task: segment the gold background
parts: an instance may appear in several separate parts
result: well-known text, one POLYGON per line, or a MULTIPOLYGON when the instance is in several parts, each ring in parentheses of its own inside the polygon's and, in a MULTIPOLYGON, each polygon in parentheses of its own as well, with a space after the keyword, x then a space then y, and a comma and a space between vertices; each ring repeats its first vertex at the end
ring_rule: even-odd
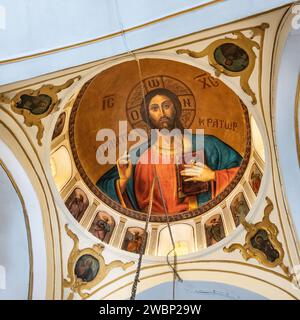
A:
MULTIPOLYGON (((118 121, 127 121, 126 108, 127 99, 132 91, 140 81, 138 66, 136 61, 128 61, 112 67, 98 74, 90 83, 85 90, 79 101, 74 126, 74 134, 76 150, 82 166, 90 180, 94 183, 113 165, 99 165, 96 160, 96 152, 101 143, 96 141, 97 132, 103 128, 113 129, 118 136, 118 121), (110 102, 103 109, 103 99, 108 98, 110 102), (115 101, 112 105, 112 96, 115 101)), ((246 148, 246 123, 241 103, 239 97, 221 81, 214 78, 201 69, 175 61, 159 59, 142 59, 140 63, 143 78, 162 76, 171 77, 180 81, 193 93, 196 103, 196 114, 190 129, 205 129, 205 134, 211 134, 216 136, 236 150, 243 156, 246 148), (200 125, 199 118, 205 118, 220 119, 238 123, 235 131, 218 128, 207 127, 206 122, 204 126, 200 125), (202 78, 206 78, 210 87, 203 88, 202 78)), ((133 129, 128 121, 128 130, 133 129)))

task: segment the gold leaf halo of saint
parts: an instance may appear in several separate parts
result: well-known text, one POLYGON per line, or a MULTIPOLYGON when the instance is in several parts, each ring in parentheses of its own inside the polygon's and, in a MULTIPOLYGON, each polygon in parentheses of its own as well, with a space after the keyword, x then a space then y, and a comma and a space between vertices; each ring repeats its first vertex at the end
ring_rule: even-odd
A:
POLYGON ((193 94, 189 88, 182 82, 169 76, 159 75, 143 79, 141 83, 136 84, 132 91, 130 93, 127 100, 126 107, 127 118, 132 128, 136 129, 137 128, 142 129, 146 131, 148 136, 150 135, 150 128, 148 123, 143 120, 141 113, 141 108, 143 108, 144 96, 153 90, 158 89, 166 89, 174 93, 178 97, 182 107, 181 115, 180 120, 184 128, 188 129, 192 124, 194 120, 196 112, 196 103, 195 98, 193 94))
MULTIPOLYGON (((128 134, 131 129, 138 128, 149 130, 147 123, 141 117, 141 107, 144 101, 144 95, 158 88, 166 89, 174 93, 180 101, 182 110, 180 118, 183 127, 190 130, 204 129, 204 133, 215 137, 231 147, 244 159, 236 180, 227 191, 212 203, 204 206, 195 216, 212 208, 231 192, 245 171, 249 158, 251 143, 251 136, 248 113, 247 109, 237 94, 220 80, 213 77, 205 71, 191 65, 173 60, 146 58, 140 60, 140 71, 135 61, 127 61, 113 66, 101 72, 83 86, 73 106, 69 123, 69 134, 71 147, 76 166, 82 178, 95 195, 113 208, 120 212, 135 218, 144 220, 145 216, 140 216, 137 210, 124 208, 107 194, 98 188, 97 181, 116 165, 110 164, 100 165, 96 159, 96 153, 102 142, 96 140, 97 131, 106 128, 113 130, 116 134, 117 152, 120 141, 118 139, 119 121, 128 121, 128 134), (139 78, 142 73, 142 84, 139 78)), ((190 214, 181 214, 181 218, 191 218, 190 214)), ((128 148, 136 142, 128 142, 128 148)), ((174 215, 174 220, 181 220, 180 214, 177 219, 174 215)), ((121 155, 117 154, 117 158, 121 155)))

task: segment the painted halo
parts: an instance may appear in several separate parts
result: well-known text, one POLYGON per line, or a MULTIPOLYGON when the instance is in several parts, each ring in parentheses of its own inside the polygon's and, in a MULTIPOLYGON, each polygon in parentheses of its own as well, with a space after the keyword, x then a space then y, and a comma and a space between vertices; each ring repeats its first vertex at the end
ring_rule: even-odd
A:
MULTIPOLYGON (((118 121, 128 121, 128 131, 135 128, 149 129, 148 125, 143 119, 140 110, 144 95, 153 90, 160 88, 167 89, 176 95, 181 105, 180 121, 184 128, 193 130, 204 129, 205 135, 212 137, 219 144, 230 150, 234 150, 233 154, 240 156, 240 161, 234 176, 224 185, 219 193, 209 199, 202 203, 196 194, 197 203, 196 208, 191 209, 189 206, 184 210, 169 215, 169 221, 177 221, 195 217, 213 208, 229 195, 242 178, 249 161, 251 146, 251 136, 248 112, 246 107, 237 95, 219 79, 214 78, 206 72, 193 66, 175 61, 162 59, 141 59, 140 63, 143 87, 140 82, 140 75, 135 61, 127 61, 111 67, 103 71, 87 82, 80 91, 73 106, 69 123, 69 131, 70 143, 75 163, 80 175, 86 184, 97 197, 113 209, 123 214, 136 219, 145 220, 147 215, 145 208, 140 210, 138 195, 134 193, 136 189, 132 188, 131 195, 136 196, 136 206, 128 206, 117 199, 103 189, 99 188, 99 181, 109 172, 116 172, 116 165, 105 164, 101 165, 97 162, 95 154, 101 143, 96 140, 97 132, 103 128, 108 128, 118 132, 118 121)), ((151 216, 151 222, 165 222, 166 218, 163 214, 154 212, 151 216)), ((134 185, 138 185, 138 176, 133 177, 134 185)), ((227 170, 219 164, 221 169, 227 170)))

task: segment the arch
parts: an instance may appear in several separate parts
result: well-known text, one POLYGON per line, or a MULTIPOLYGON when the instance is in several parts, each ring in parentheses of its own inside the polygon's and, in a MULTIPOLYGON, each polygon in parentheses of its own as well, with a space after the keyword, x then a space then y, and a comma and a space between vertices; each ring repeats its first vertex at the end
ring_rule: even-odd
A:
POLYGON ((0 287, 0 300, 13 299, 23 299, 31 299, 32 295, 32 252, 31 237, 27 213, 24 200, 11 174, 0 158, 0 173, 1 191, 0 195, 1 211, 1 222, 0 227, 1 241, 0 254, 1 258, 0 287))
MULTIPOLYGON (((177 270, 184 282, 195 281, 217 283, 230 286, 234 284, 237 288, 249 290, 253 293, 264 297, 271 300, 295 300, 299 299, 299 290, 295 289, 291 291, 291 285, 290 281, 280 274, 262 267, 252 265, 245 263, 220 260, 198 260, 191 262, 179 262, 177 270)), ((138 287, 138 294, 159 284, 167 283, 173 280, 173 273, 168 266, 158 265, 154 265, 151 267, 145 268, 138 287)), ((106 286, 101 287, 101 295, 99 289, 94 291, 91 296, 97 294, 97 299, 127 299, 130 295, 132 284, 132 275, 133 271, 123 278, 106 286)))
POLYGON ((28 137, 23 129, 10 114, 6 109, 0 106, 1 115, 0 126, 0 158, 6 167, 22 196, 28 217, 28 222, 32 243, 32 299, 58 299, 62 297, 62 290, 61 271, 62 266, 61 253, 60 228, 56 210, 53 203, 53 197, 45 176, 45 172, 40 160, 36 157, 37 153, 28 137))
POLYGON ((68 151, 66 147, 62 145, 50 155, 50 164, 53 177, 58 190, 62 190, 63 188, 68 182, 72 177, 72 172, 73 174, 71 159, 68 151))
MULTIPOLYGON (((185 223, 179 223, 170 226, 171 228, 175 244, 175 248, 177 255, 184 255, 195 251, 195 242, 194 229, 192 225, 185 223)), ((160 230, 158 239, 157 254, 159 256, 165 256, 173 249, 169 233, 168 227, 166 226, 160 230)))
POLYGON ((110 240, 115 227, 115 221, 112 215, 109 214, 104 211, 97 211, 95 216, 94 217, 91 225, 89 229, 89 232, 102 241, 108 244, 110 240))
MULTIPOLYGON (((178 282, 176 286, 176 299, 181 300, 265 300, 266 298, 258 294, 251 291, 234 285, 230 285, 222 283, 205 281, 195 281, 189 280, 182 283, 178 282)), ((137 295, 136 300, 168 300, 172 298, 172 290, 173 282, 165 282, 144 291, 137 295)))
MULTIPOLYGON (((266 132, 259 112, 257 108, 251 105, 250 99, 232 79, 220 76, 220 80, 244 101, 251 117, 256 124, 257 129, 257 133, 262 139, 263 149, 265 150, 266 164, 266 172, 270 172, 269 152, 266 132)), ((83 84, 102 72, 112 67, 132 59, 131 57, 126 56, 104 62, 99 66, 98 66, 86 73, 82 79, 74 84, 67 92, 66 96, 62 97, 62 106, 66 102, 65 110, 69 108, 68 99, 72 99, 80 89, 83 84)), ((159 59, 172 60, 203 69, 207 72, 212 72, 212 67, 209 66, 200 61, 194 61, 183 56, 174 56, 173 54, 165 52, 158 52, 152 53, 150 52, 138 53, 140 59, 147 58, 155 58, 159 59)), ((257 211, 253 210, 251 207, 255 200, 255 205, 258 205, 263 198, 267 180, 270 178, 270 175, 264 174, 261 191, 258 197, 251 202, 247 193, 245 192, 246 201, 250 202, 248 203, 250 211, 247 218, 250 220, 256 215, 257 211)), ((232 223, 225 220, 223 212, 222 216, 226 234, 226 240, 219 241, 223 243, 229 241, 228 235, 235 229, 234 223, 232 223)), ((90 208, 92 207, 94 194, 90 192, 90 190, 84 186, 84 188, 86 194, 90 200, 91 207, 86 211, 87 215, 91 213, 90 208)), ((80 178, 76 173, 76 169, 72 160, 73 168, 74 166, 72 185, 79 185, 78 180, 80 178)), ((61 210, 68 216, 70 216, 64 205, 62 205, 61 199, 57 200, 60 204, 61 210)), ((153 243, 153 252, 157 251, 157 242, 158 238, 156 233, 153 243)), ((80 221, 83 228, 87 227, 85 217, 84 215, 80 221)), ((192 256, 198 245, 199 244, 194 241, 193 250, 188 252, 192 256)), ((51 124, 53 128, 59 115, 54 115, 51 124)), ((111 244, 119 248, 123 244, 117 243, 113 238, 111 244)), ((104 208, 111 214, 117 213, 114 208, 104 208)), ((68 147, 67 135, 65 134, 63 143, 68 147)), ((216 244, 209 252, 212 250, 216 250, 222 244, 216 244)), ((226 201, 231 199, 236 193, 236 189, 226 201)), ((46 145, 51 144, 50 136, 49 134, 46 145)), ((249 168, 246 168, 244 179, 249 172, 249 168)), ((92 235, 88 232, 86 232, 89 238, 93 239, 92 235)), ((66 194, 63 190, 63 198, 66 199, 66 194)), ((230 236, 236 235, 240 229, 239 229, 230 236)), ((148 242, 148 247, 150 246, 151 238, 148 242)), ((220 207, 218 207, 218 211, 222 211, 220 207)), ((59 193, 55 190, 57 194, 59 199, 59 193)), ((205 255, 208 251, 206 249, 204 253, 205 255)), ((94 201, 97 203, 97 197, 94 201)), ((240 191, 244 191, 242 187, 240 191)), ((67 114, 67 119, 70 117, 67 114)))
POLYGON ((220 241, 226 237, 225 233, 224 222, 221 214, 217 213, 205 220, 204 228, 205 230, 206 246, 208 247, 220 241))
POLYGON ((32 242, 31 265, 33 277, 31 278, 32 293, 29 294, 29 298, 38 299, 42 299, 46 297, 47 273, 47 265, 46 250, 44 229, 42 217, 41 207, 36 193, 24 169, 12 153, 4 143, 4 142, 0 140, 0 156, 4 164, 7 171, 11 173, 11 178, 15 180, 16 186, 20 190, 20 195, 24 201, 24 205, 28 215, 27 236, 32 238, 32 242))
POLYGON ((299 195, 300 173, 299 168, 300 164, 297 153, 300 147, 297 142, 295 121, 299 115, 300 109, 299 92, 296 87, 300 88, 300 63, 299 59, 300 43, 300 30, 292 30, 294 16, 291 9, 284 19, 276 43, 276 49, 274 53, 273 60, 278 62, 273 66, 272 81, 273 94, 271 96, 273 104, 272 108, 274 139, 279 171, 280 172, 279 179, 280 183, 283 187, 283 192, 287 201, 285 205, 287 205, 286 210, 290 212, 298 235, 298 242, 299 244, 300 222, 300 210, 299 195))

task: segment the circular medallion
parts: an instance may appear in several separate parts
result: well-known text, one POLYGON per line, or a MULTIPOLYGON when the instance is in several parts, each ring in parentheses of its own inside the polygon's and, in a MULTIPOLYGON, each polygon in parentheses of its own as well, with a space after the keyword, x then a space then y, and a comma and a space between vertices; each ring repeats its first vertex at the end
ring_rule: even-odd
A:
POLYGON ((216 49, 214 53, 214 57, 217 63, 224 67, 227 70, 233 72, 240 72, 244 70, 248 67, 249 63, 249 57, 246 51, 240 47, 232 43, 226 43, 221 45, 216 49))
POLYGON ((78 259, 76 263, 74 272, 77 278, 79 278, 83 281, 86 282, 90 282, 95 279, 98 273, 99 269, 99 262, 96 258, 91 255, 87 254, 86 254, 84 255, 83 255, 78 259))
POLYGON ((236 94, 221 81, 202 70, 193 66, 175 61, 160 59, 141 59, 140 64, 142 75, 142 81, 135 61, 127 61, 104 70, 84 85, 77 97, 72 109, 69 122, 69 130, 70 144, 77 169, 84 182, 97 197, 107 205, 118 212, 136 219, 146 220, 154 171, 157 175, 161 186, 154 186, 153 203, 151 217, 151 222, 166 222, 163 201, 165 203, 170 221, 176 221, 197 216, 211 209, 222 201, 235 187, 243 176, 249 160, 251 145, 251 138, 249 120, 247 109, 236 94), (158 136, 141 142, 131 130, 144 128, 147 133, 150 126, 157 134, 161 134, 163 128, 173 129, 178 128, 180 134, 189 129, 189 140, 182 136, 179 140, 183 148, 183 156, 198 154, 195 165, 191 170, 186 170, 187 161, 179 165, 170 162, 166 166, 143 162, 151 150, 156 150, 158 157, 165 151, 169 156, 178 153, 177 145, 172 149, 160 149, 158 136), (206 179, 202 176, 199 167, 205 163, 206 179), (201 148, 194 142, 201 137, 205 143, 201 148), (124 160, 124 149, 129 155, 124 160), (132 149, 140 151, 133 154, 132 149))

